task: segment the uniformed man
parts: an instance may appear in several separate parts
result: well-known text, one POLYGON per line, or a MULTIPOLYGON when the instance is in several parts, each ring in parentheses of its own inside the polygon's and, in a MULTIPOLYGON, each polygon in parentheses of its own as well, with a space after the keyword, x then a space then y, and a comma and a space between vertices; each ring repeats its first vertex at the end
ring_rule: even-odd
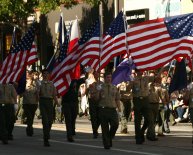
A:
POLYGON ((50 131, 52 126, 53 120, 53 101, 54 99, 55 104, 59 105, 58 104, 56 87, 55 89, 53 82, 49 81, 49 73, 46 69, 42 71, 43 81, 42 79, 41 84, 39 88, 39 104, 40 110, 42 117, 43 130, 44 146, 48 147, 49 146, 50 146, 48 139, 50 139, 50 131))
POLYGON ((144 136, 144 132, 141 128, 141 124, 142 116, 143 116, 145 121, 147 121, 148 127, 147 133, 146 135, 147 139, 153 141, 157 140, 157 138, 155 136, 155 130, 153 120, 151 119, 149 103, 148 98, 149 93, 148 84, 152 79, 148 76, 142 76, 143 74, 144 73, 136 69, 136 77, 131 81, 131 85, 133 96, 134 111, 134 115, 135 119, 134 118, 135 128, 135 132, 136 144, 142 144, 145 140, 144 136))
POLYGON ((15 89, 13 85, 11 84, 0 84, 0 137, 2 141, 3 144, 8 144, 8 140, 12 140, 13 138, 12 132, 13 130, 15 119, 14 102, 16 105, 17 101, 17 94, 15 89))
POLYGON ((27 126, 26 131, 27 136, 32 136, 34 132, 33 131, 33 122, 36 110, 37 110, 38 104, 38 88, 37 84, 34 80, 33 78, 33 74, 32 72, 28 74, 26 81, 26 88, 23 94, 22 93, 23 99, 23 107, 25 115, 27 119, 26 122, 27 126))
POLYGON ((89 111, 91 122, 93 133, 93 138, 97 138, 98 136, 98 130, 100 123, 98 114, 99 110, 99 91, 98 91, 100 88, 102 83, 99 79, 99 74, 101 73, 95 72, 93 73, 94 77, 93 77, 94 79, 92 83, 89 83, 88 79, 87 82, 87 88, 88 86, 87 90, 89 105, 89 111))
POLYGON ((127 134, 126 133, 128 132, 127 128, 127 124, 130 116, 131 110, 133 106, 132 105, 133 99, 130 84, 129 86, 129 81, 127 82, 122 82, 122 83, 118 85, 118 88, 120 92, 121 114, 121 133, 127 134))
MULTIPOLYGON (((165 105, 169 103, 169 96, 168 91, 166 86, 166 82, 167 78, 168 77, 164 76, 161 79, 161 84, 158 89, 158 93, 160 97, 159 106, 158 121, 158 136, 164 136, 163 132, 164 132, 165 129, 164 128, 165 111, 165 105)), ((158 88, 158 85, 157 86, 158 88)))
POLYGON ((105 82, 101 87, 99 90, 100 95, 99 108, 99 116, 101 124, 102 132, 103 144, 105 149, 110 149, 111 146, 112 148, 112 140, 114 137, 118 128, 119 123, 118 116, 116 109, 117 108, 119 113, 121 112, 120 105, 120 95, 118 90, 117 87, 112 85, 111 82, 112 81, 112 77, 111 73, 105 73, 105 82))
MULTIPOLYGON (((156 122, 159 111, 159 103, 160 97, 159 99, 158 89, 156 87, 154 82, 150 82, 148 87, 149 91, 148 99, 149 101, 149 109, 150 107, 149 113, 151 116, 151 120, 153 121, 154 125, 154 132, 155 130, 156 122)), ((144 131, 141 133, 145 133, 145 131, 148 127, 148 123, 147 120, 144 120, 144 123, 142 127, 142 131, 144 131)), ((155 135, 155 132, 152 134, 155 135)))
POLYGON ((74 135, 76 134, 75 131, 75 126, 76 120, 78 113, 78 102, 79 102, 78 98, 79 92, 79 88, 81 84, 85 83, 85 79, 83 78, 79 79, 76 79, 72 80, 69 88, 67 92, 62 98, 62 110, 64 114, 65 121, 67 133, 67 141, 70 142, 74 142, 74 135))

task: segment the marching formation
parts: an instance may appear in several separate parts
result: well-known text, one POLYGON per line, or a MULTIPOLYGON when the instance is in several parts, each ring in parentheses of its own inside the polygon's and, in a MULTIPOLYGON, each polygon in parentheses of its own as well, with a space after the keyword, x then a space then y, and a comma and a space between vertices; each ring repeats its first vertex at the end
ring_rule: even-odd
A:
MULTIPOLYGON (((57 50, 46 68, 42 70, 41 80, 37 72, 27 71, 25 88, 23 92, 18 93, 19 83, 27 66, 37 61, 37 53, 34 49, 33 43, 35 35, 35 26, 34 24, 10 53, 1 66, 0 75, 0 138, 3 144, 8 144, 8 140, 13 140, 13 130, 16 116, 18 115, 18 111, 15 112, 15 108, 18 102, 22 103, 24 113, 21 117, 26 119, 26 135, 31 137, 34 133, 33 126, 33 122, 37 109, 40 109, 38 117, 42 118, 44 147, 49 147, 50 133, 55 116, 55 106, 62 112, 60 118, 65 121, 66 127, 66 137, 68 142, 74 142, 74 135, 76 135, 76 130, 75 126, 80 107, 85 114, 85 108, 90 117, 93 133, 93 138, 98 138, 98 129, 101 125, 103 144, 105 149, 110 149, 118 128, 121 121, 121 133, 129 133, 128 124, 129 119, 134 119, 136 144, 143 144, 146 139, 152 141, 157 141, 159 136, 165 136, 165 133, 170 133, 169 120, 173 125, 185 119, 189 119, 193 124, 193 99, 192 72, 188 82, 186 68, 192 69, 191 61, 193 48, 192 45, 192 28, 193 14, 182 15, 171 18, 169 17, 162 19, 151 20, 132 26, 128 29, 125 23, 123 12, 121 11, 105 33, 103 37, 100 36, 100 23, 98 19, 93 24, 80 39, 75 37, 71 31, 71 39, 64 25, 63 16, 61 15, 59 26, 57 50), (116 75, 106 70, 102 76, 101 72, 115 56, 128 57, 133 60, 132 67, 129 63, 116 75), (174 74, 170 74, 170 67, 167 73, 163 71, 164 65, 176 59, 176 68, 172 70, 174 74), (183 31, 179 25, 188 29, 183 31), (84 68, 81 76, 81 66, 84 68), (79 104, 79 98, 81 98, 81 107, 79 104), (158 131, 155 130, 158 124, 158 131), (61 106, 60 104, 59 99, 61 99, 61 106), (185 58, 187 62, 185 65, 185 58)), ((74 30, 75 25, 72 25, 72 30, 74 30)), ((77 24, 77 21, 72 24, 77 24)))
MULTIPOLYGON (((148 141, 157 141, 159 136, 165 136, 165 133, 170 133, 169 122, 173 125, 184 120, 193 122, 193 101, 192 103, 193 90, 192 83, 186 88, 169 94, 170 77, 164 72, 158 73, 152 71, 148 73, 137 70, 138 69, 132 70, 132 81, 124 81, 116 86, 112 84, 112 73, 106 72, 103 79, 98 72, 91 69, 82 78, 72 81, 69 89, 65 95, 61 97, 61 106, 59 103, 56 89, 53 84, 49 79, 50 73, 46 70, 42 70, 42 79, 35 79, 37 72, 27 71, 27 82, 25 91, 18 96, 16 91, 17 83, 3 84, 0 85, 0 90, 1 94, 0 99, 0 137, 3 144, 8 144, 8 141, 14 139, 12 132, 13 132, 15 120, 20 116, 22 120, 22 115, 19 116, 16 110, 17 100, 22 100, 22 105, 26 128, 26 135, 30 137, 34 135, 33 126, 33 121, 38 109, 39 108, 42 121, 44 146, 48 147, 50 145, 49 141, 52 124, 56 119, 56 115, 54 115, 56 107, 61 109, 59 117, 60 121, 64 120, 66 125, 66 137, 68 142, 75 142, 74 136, 76 135, 76 119, 80 111, 81 104, 83 104, 80 99, 81 97, 80 85, 85 84, 86 88, 85 93, 88 104, 89 113, 93 134, 93 138, 98 138, 98 130, 101 125, 103 144, 105 149, 110 149, 112 146, 112 141, 117 131, 120 122, 121 133, 126 135, 129 131, 128 124, 134 118, 136 144, 143 144, 145 141, 145 134, 148 141)), ((82 111, 86 111, 82 107, 82 111)))

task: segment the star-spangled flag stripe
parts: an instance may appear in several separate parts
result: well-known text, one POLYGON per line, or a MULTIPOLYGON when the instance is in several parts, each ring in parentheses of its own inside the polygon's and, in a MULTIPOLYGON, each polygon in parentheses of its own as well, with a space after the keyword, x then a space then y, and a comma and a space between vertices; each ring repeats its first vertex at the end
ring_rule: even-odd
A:
POLYGON ((0 71, 0 83, 6 83, 13 82, 17 82, 20 78, 27 65, 29 65, 37 60, 37 59, 34 60, 31 58, 30 51, 32 47, 32 42, 34 41, 35 33, 35 22, 29 29, 27 32, 18 44, 12 48, 12 50, 8 56, 7 56, 2 65, 0 71), (29 62, 27 61, 30 60, 29 62))
MULTIPOLYGON (((61 62, 63 62, 67 55, 69 39, 69 35, 67 33, 66 27, 64 21, 63 15, 61 12, 60 18, 58 30, 59 35, 58 40, 59 47, 58 52, 49 64, 51 64, 47 67, 49 71, 50 70, 52 75, 57 75, 59 70, 57 72, 53 73, 55 70, 55 68, 58 68, 61 62)), ((51 76, 51 80, 53 81, 55 87, 56 87, 58 94, 62 95, 61 96, 66 93, 69 87, 70 83, 72 77, 70 75, 69 80, 69 82, 67 82, 67 75, 65 75, 59 79, 54 80, 53 77, 54 76, 51 76)))
POLYGON ((54 84, 57 89, 58 89, 58 93, 62 96, 67 92, 70 84, 72 80, 72 75, 68 74, 66 74, 63 78, 57 79, 54 81, 54 84))
POLYGON ((147 70, 156 69, 161 67, 172 60, 179 57, 185 57, 189 59, 192 58, 193 42, 192 32, 193 26, 193 14, 188 14, 184 15, 176 16, 172 17, 162 18, 154 20, 150 20, 133 26, 127 30, 127 40, 130 54, 137 68, 141 70, 147 70))
POLYGON ((66 58, 68 46, 69 40, 69 35, 68 37, 66 27, 64 23, 63 13, 61 13, 58 27, 58 48, 56 53, 49 63, 47 67, 47 68, 51 73, 55 67, 66 58))
POLYGON ((36 43, 34 42, 33 41, 31 49, 29 55, 30 53, 30 55, 28 59, 28 64, 32 64, 38 60, 38 56, 36 43))
POLYGON ((86 60, 84 63, 85 65, 94 66, 95 71, 96 70, 100 70, 106 67, 106 66, 113 58, 122 54, 126 53, 126 43, 125 24, 123 16, 123 12, 121 11, 113 21, 103 37, 102 48, 99 59, 97 59, 98 61, 91 60, 86 62, 86 60), (96 64, 93 64, 94 63, 96 64))
POLYGON ((13 53, 8 56, 10 58, 5 58, 7 59, 6 64, 7 62, 7 68, 6 66, 4 73, 5 71, 5 74, 1 76, 0 83, 5 83, 14 82, 19 80, 18 78, 21 72, 22 71, 24 70, 23 66, 26 66, 28 58, 28 55, 29 51, 25 52, 19 52, 15 54, 13 53))
POLYGON ((82 61, 87 58, 96 58, 96 56, 98 56, 100 44, 100 24, 98 19, 86 32, 83 36, 83 37, 79 39, 79 40, 75 46, 72 50, 72 51, 54 70, 52 74, 52 77, 54 81, 61 78, 62 77, 66 74, 69 73, 70 75, 72 71, 73 72, 76 65, 82 61))

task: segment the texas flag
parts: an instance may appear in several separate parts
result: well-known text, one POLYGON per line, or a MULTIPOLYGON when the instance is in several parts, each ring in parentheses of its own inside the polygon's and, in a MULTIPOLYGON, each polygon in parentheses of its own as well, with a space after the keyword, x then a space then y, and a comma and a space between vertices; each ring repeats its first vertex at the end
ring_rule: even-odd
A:
MULTIPOLYGON (((68 47, 68 53, 66 54, 69 54, 72 50, 74 47, 74 46, 78 41, 80 37, 79 27, 78 20, 77 18, 73 23, 71 27, 70 38, 69 44, 68 47)), ((80 64, 78 64, 74 70, 74 77, 72 78, 76 79, 79 79, 80 77, 80 64)))

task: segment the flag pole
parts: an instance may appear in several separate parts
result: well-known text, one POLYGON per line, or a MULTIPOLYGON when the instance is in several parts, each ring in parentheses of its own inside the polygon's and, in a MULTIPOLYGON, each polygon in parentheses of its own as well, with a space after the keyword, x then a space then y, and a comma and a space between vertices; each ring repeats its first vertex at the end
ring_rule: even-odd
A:
POLYGON ((168 78, 170 71, 174 62, 174 59, 173 59, 168 70, 167 76, 166 77, 168 78))
POLYGON ((129 52, 128 49, 129 51, 127 39, 126 31, 128 27, 128 25, 126 20, 126 16, 122 7, 123 17, 124 24, 125 34, 125 41, 127 53, 128 59, 129 57, 129 52))
MULTIPOLYGON (((114 0, 114 17, 115 19, 118 14, 119 7, 118 2, 118 0, 114 0)), ((114 57, 114 66, 113 71, 115 71, 115 69, 116 69, 119 56, 115 56, 117 57, 114 57)))
POLYGON ((99 77, 98 78, 100 79, 98 79, 100 82, 101 74, 101 59, 102 45, 103 30, 103 2, 101 1, 99 8, 99 15, 100 19, 99 17, 100 27, 100 39, 99 50, 100 48, 99 55, 99 77))
POLYGON ((15 39, 16 27, 14 26, 12 37, 12 40, 10 48, 10 53, 12 51, 14 47, 16 42, 15 41, 16 37, 15 39))
MULTIPOLYGON (((47 70, 50 64, 54 58, 56 54, 58 51, 58 47, 59 43, 58 45, 59 35, 59 28, 60 24, 59 22, 58 29, 56 36, 55 44, 54 49, 54 53, 49 62, 47 66, 46 67, 47 70)), ((63 14, 61 10, 61 7, 60 9, 60 16, 61 14, 63 19, 63 14)))

